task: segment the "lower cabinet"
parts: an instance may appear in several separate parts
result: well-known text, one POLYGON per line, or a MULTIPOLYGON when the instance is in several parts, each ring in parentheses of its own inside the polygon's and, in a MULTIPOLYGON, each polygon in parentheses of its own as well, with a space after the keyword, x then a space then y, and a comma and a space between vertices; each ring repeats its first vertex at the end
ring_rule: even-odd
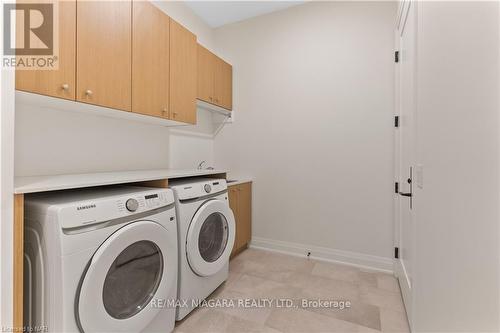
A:
POLYGON ((235 217, 236 227, 236 234, 235 241, 232 252, 232 257, 247 247, 251 239, 251 218, 252 196, 252 182, 245 183, 231 186, 228 187, 229 203, 235 217))

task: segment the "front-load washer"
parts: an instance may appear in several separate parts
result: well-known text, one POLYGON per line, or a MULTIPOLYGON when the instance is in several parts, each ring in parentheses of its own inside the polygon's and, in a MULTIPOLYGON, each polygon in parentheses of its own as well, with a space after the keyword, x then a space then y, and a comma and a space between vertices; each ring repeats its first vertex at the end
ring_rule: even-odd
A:
POLYGON ((176 315, 176 320, 181 320, 228 278, 229 258, 233 247, 235 236, 235 225, 234 216, 229 206, 226 181, 222 179, 204 179, 175 180, 170 182, 170 186, 174 191, 178 221, 179 247, 178 305, 176 315))
POLYGON ((175 319, 175 306, 165 306, 175 303, 177 291, 178 262, 177 227, 173 192, 169 189, 120 186, 60 191, 26 196, 25 243, 25 327, 52 332, 168 332, 173 330, 175 319))

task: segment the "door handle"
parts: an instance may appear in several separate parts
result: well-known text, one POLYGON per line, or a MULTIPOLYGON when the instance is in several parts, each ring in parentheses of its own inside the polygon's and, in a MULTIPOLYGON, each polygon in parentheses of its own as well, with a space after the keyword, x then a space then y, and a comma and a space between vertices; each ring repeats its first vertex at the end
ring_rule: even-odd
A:
POLYGON ((412 197, 412 193, 410 193, 398 192, 399 195, 407 197, 412 197))

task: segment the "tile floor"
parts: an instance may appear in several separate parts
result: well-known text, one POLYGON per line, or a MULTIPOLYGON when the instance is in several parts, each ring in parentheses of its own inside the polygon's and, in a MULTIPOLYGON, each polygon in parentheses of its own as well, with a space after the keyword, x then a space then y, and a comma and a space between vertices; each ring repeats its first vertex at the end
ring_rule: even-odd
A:
POLYGON ((248 249, 235 258, 230 263, 230 278, 208 298, 215 304, 225 299, 234 301, 237 306, 238 300, 281 299, 289 299, 300 305, 302 299, 313 300, 342 300, 351 302, 350 308, 290 307, 267 306, 259 308, 223 307, 208 307, 198 308, 176 326, 174 333, 194 333, 211 332, 224 333, 253 332, 258 333, 361 332, 409 332, 398 283, 392 275, 360 269, 344 265, 315 261, 276 253, 252 249, 248 249))

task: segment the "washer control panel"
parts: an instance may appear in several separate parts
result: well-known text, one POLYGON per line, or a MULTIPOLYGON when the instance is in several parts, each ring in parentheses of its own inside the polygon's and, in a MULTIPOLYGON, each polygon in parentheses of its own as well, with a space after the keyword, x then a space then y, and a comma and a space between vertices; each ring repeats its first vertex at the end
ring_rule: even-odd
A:
MULTIPOLYGON (((80 196, 78 191, 72 194, 76 200, 57 204, 52 204, 50 208, 55 210, 61 222, 63 228, 70 228, 97 223, 131 215, 150 211, 174 204, 174 197, 171 189, 130 187, 124 186, 112 189, 80 191, 80 196)), ((68 200, 63 195, 62 200, 68 200)))

